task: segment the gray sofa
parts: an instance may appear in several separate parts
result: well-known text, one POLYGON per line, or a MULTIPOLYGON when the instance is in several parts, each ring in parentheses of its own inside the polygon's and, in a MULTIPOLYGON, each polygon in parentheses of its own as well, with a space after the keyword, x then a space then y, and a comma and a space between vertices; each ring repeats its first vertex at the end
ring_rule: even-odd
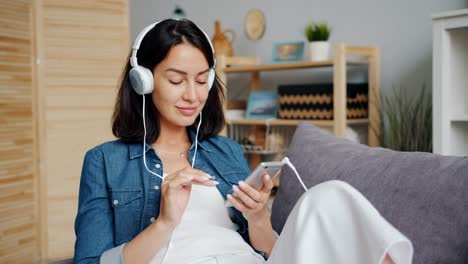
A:
MULTIPOLYGON (((335 136, 306 122, 298 126, 288 150, 287 155, 309 188, 327 180, 341 180, 349 183, 363 194, 387 220, 411 239, 415 250, 413 263, 418 264, 439 263, 464 264, 468 263, 468 158, 443 156, 427 153, 398 152, 380 148, 370 148, 335 136)), ((284 167, 280 183, 272 208, 272 222, 276 231, 280 233, 288 215, 303 192, 303 190, 291 169, 284 167)))

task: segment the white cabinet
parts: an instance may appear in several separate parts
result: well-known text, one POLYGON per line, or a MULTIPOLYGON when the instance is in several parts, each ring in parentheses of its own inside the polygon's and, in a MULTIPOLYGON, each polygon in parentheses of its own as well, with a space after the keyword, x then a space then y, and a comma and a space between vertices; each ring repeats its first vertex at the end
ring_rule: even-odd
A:
POLYGON ((433 152, 438 154, 447 155, 468 156, 468 9, 454 11, 441 13, 433 16, 433 145, 433 152))

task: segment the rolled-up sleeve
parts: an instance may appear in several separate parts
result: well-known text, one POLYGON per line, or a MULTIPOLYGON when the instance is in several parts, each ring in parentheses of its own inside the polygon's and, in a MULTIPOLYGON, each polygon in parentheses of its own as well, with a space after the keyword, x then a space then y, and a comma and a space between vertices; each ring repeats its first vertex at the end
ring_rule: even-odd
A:
POLYGON ((75 221, 75 231, 76 237, 75 246, 74 263, 98 263, 103 260, 112 259, 122 259, 122 253, 123 245, 119 246, 114 244, 113 222, 113 216, 106 186, 106 179, 103 155, 99 149, 95 148, 86 153, 83 165, 80 183, 79 195, 78 212, 75 221), (105 251, 106 255, 101 257, 105 251))
POLYGON ((123 264, 123 249, 126 244, 127 243, 125 243, 121 245, 113 248, 106 251, 101 255, 100 262, 102 264, 123 264))

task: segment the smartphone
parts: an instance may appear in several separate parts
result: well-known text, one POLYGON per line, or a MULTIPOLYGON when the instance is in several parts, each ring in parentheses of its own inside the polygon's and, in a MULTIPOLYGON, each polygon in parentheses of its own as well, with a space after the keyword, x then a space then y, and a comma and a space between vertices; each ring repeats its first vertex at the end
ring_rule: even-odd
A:
MULTIPOLYGON (((272 179, 278 175, 279 175, 281 169, 284 164, 283 162, 279 161, 275 161, 273 162, 264 162, 260 163, 257 167, 244 181, 245 182, 254 188, 258 190, 262 189, 263 183, 263 175, 268 174, 272 179)), ((232 205, 226 199, 225 206, 227 207, 231 207, 232 205)))
POLYGON ((280 161, 276 161, 272 162, 264 162, 260 163, 257 167, 244 182, 245 182, 254 188, 258 190, 260 190, 261 189, 263 185, 263 181, 262 176, 266 174, 270 175, 271 179, 278 175, 283 165, 284 164, 280 161))

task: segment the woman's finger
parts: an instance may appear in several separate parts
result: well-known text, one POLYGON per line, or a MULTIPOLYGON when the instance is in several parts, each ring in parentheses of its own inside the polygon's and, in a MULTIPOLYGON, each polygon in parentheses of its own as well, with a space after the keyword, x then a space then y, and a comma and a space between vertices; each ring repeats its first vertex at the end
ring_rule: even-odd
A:
POLYGON ((200 170, 197 170, 190 167, 187 168, 187 169, 181 172, 181 174, 184 174, 189 175, 193 177, 192 183, 194 184, 206 186, 215 186, 220 183, 211 179, 213 178, 208 174, 200 170))
POLYGON ((259 202, 263 201, 260 199, 262 198, 260 192, 255 189, 243 181, 239 181, 238 185, 240 189, 246 193, 248 195, 254 200, 258 202, 259 202))
POLYGON ((263 182, 263 186, 260 192, 270 194, 273 187, 274 186, 272 178, 268 174, 264 174, 262 178, 263 182))
POLYGON ((213 178, 212 176, 205 172, 200 170, 189 167, 187 169, 188 172, 196 173, 195 174, 200 176, 201 177, 205 179, 212 180, 213 178))
POLYGON ((233 206, 238 210, 242 212, 245 212, 247 209, 245 205, 243 204, 233 196, 229 194, 227 196, 228 201, 231 203, 232 207, 233 206))
POLYGON ((211 180, 211 176, 199 170, 193 169, 191 167, 187 167, 180 170, 165 177, 164 181, 170 182, 180 177, 189 177, 193 178, 191 180, 193 184, 195 184, 207 186, 215 186, 219 183, 211 180))
POLYGON ((216 186, 220 183, 219 182, 212 180, 208 180, 210 181, 200 182, 192 181, 192 184, 196 185, 207 186, 216 186))
POLYGON ((165 177, 164 176, 164 181, 170 182, 171 181, 178 176, 179 176, 179 174, 185 170, 186 170, 187 167, 185 167, 175 172, 170 174, 165 177))
POLYGON ((233 185, 233 196, 234 196, 240 200, 247 206, 252 209, 256 208, 260 205, 259 202, 258 202, 254 200, 242 190, 237 187, 239 186, 233 185))
POLYGON ((183 171, 179 173, 181 174, 179 175, 184 176, 190 176, 192 177, 194 182, 197 182, 202 183, 208 181, 210 181, 210 179, 209 177, 205 175, 201 175, 193 172, 191 171, 183 171))
POLYGON ((178 189, 183 187, 183 186, 191 184, 193 179, 193 176, 181 173, 176 177, 171 180, 168 181, 168 185, 172 188, 174 188, 178 189))

